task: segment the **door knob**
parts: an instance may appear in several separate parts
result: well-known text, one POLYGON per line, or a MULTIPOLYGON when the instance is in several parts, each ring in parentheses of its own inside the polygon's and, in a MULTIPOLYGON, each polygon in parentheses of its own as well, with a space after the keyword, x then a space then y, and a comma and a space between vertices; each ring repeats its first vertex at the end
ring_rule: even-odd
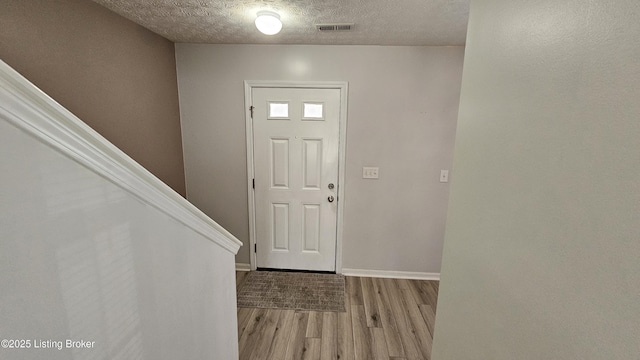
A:
POLYGON ((334 202, 334 196, 330 196, 329 195, 328 200, 330 203, 334 202))

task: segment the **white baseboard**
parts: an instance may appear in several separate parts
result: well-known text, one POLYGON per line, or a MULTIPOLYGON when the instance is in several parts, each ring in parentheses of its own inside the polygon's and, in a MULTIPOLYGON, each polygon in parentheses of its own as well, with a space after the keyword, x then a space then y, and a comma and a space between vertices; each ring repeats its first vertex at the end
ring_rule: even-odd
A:
POLYGON ((250 271, 250 264, 242 263, 235 263, 236 271, 250 271))
MULTIPOLYGON (((372 277, 383 278, 409 279, 420 280, 425 280, 440 281, 440 273, 413 272, 397 271, 373 270, 356 269, 342 268, 342 274, 346 276, 372 277)), ((236 263, 235 265, 236 271, 250 271, 250 264, 242 263, 236 263)))
POLYGON ((440 273, 413 272, 397 271, 373 270, 356 269, 342 268, 342 274, 346 276, 372 277, 383 278, 409 279, 420 280, 425 280, 440 281, 440 273))

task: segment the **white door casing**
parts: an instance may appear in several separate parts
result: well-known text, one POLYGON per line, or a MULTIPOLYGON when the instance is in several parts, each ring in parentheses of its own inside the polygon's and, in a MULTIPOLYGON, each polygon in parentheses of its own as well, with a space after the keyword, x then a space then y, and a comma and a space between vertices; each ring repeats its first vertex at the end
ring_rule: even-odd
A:
POLYGON ((336 87, 323 83, 320 88, 307 84, 269 86, 246 83, 246 89, 252 111, 248 112, 247 128, 248 165, 250 181, 250 189, 249 198, 251 233, 251 267, 330 271, 341 271, 341 227, 344 155, 344 123, 346 112, 346 83, 336 87))

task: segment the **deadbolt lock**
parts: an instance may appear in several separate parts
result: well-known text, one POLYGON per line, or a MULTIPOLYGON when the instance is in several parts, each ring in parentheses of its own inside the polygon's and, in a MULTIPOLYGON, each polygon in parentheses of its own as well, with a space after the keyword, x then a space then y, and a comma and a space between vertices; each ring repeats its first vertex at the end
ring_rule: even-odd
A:
POLYGON ((329 183, 328 186, 329 189, 334 189, 334 187, 335 187, 333 183, 329 183))

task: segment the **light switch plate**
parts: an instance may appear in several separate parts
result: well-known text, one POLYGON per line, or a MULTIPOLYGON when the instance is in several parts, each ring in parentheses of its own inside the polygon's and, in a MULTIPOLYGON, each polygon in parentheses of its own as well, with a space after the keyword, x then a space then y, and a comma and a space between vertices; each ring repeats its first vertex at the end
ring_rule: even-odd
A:
POLYGON ((446 183, 448 182, 449 172, 448 170, 441 170, 440 177, 440 182, 442 183, 446 183))
POLYGON ((378 179, 379 177, 379 168, 377 167, 363 167, 363 173, 362 175, 363 179, 378 179))

